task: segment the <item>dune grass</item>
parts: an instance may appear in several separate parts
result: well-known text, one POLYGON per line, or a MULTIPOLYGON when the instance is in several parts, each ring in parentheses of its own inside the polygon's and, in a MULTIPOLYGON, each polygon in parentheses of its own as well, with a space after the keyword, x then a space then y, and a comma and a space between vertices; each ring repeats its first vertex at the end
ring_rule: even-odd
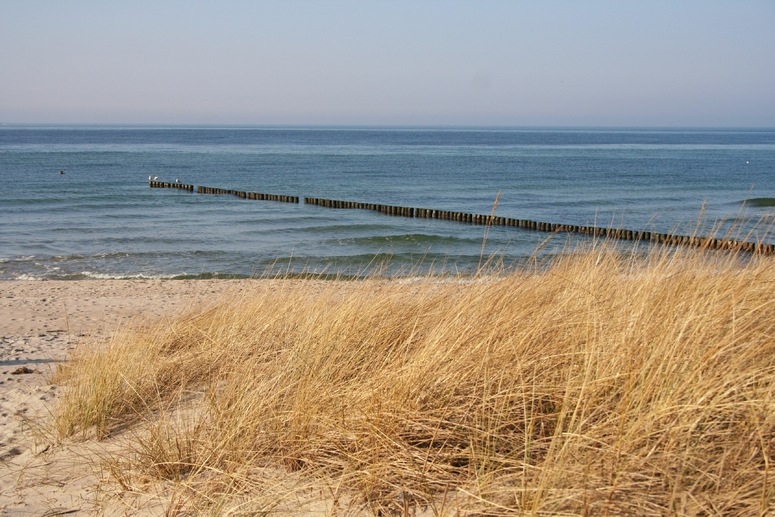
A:
POLYGON ((174 494, 172 508, 207 514, 288 513, 403 515, 509 514, 540 515, 668 514, 755 515, 774 511, 771 463, 775 460, 775 262, 771 259, 658 247, 644 256, 603 246, 563 256, 534 269, 465 279, 371 279, 343 282, 279 280, 272 294, 228 299, 213 308, 135 332, 118 334, 106 348, 78 350, 57 375, 69 387, 55 416, 59 436, 122 437, 127 448, 106 466, 124 491, 166 482, 174 494))

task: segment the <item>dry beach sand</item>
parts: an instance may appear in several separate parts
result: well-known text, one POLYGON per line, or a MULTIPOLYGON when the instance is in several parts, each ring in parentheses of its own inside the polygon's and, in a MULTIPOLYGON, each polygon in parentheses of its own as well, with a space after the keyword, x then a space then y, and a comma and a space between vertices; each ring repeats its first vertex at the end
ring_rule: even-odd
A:
POLYGON ((308 279, 20 281, 0 282, 0 515, 229 515, 501 515, 525 513, 549 515, 772 515, 775 502, 772 468, 775 460, 775 323, 772 317, 775 265, 770 256, 743 260, 736 254, 703 254, 656 247, 645 257, 602 246, 588 252, 564 255, 533 271, 470 278, 330 281, 308 279))
MULTIPOLYGON (((116 501, 106 504, 101 499, 100 484, 104 476, 95 470, 93 456, 100 452, 90 450, 86 444, 59 444, 46 432, 45 422, 53 408, 61 388, 50 383, 58 362, 65 360, 70 350, 80 343, 105 342, 112 332, 124 326, 175 316, 183 311, 210 305, 249 286, 258 290, 272 288, 272 281, 234 280, 136 280, 39 281, 0 281, 0 515, 86 515, 94 513, 125 515, 129 508, 116 501)), ((163 507, 150 504, 148 514, 164 514, 163 507)))

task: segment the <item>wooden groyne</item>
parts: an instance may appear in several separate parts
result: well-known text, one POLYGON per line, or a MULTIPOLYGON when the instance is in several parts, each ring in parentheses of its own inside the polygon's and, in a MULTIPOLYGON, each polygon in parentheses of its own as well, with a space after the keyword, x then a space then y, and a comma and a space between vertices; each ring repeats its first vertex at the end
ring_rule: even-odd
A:
MULTIPOLYGON (((303 203, 326 208, 368 210, 377 212, 390 216, 444 220, 477 225, 512 227, 527 230, 554 233, 571 233, 595 237, 620 240, 641 241, 678 246, 687 246, 710 250, 738 251, 764 255, 775 255, 775 244, 706 237, 691 235, 680 235, 628 229, 555 223, 490 215, 422 208, 410 207, 311 197, 304 197, 303 203)), ((273 201, 297 204, 301 202, 298 196, 257 193, 202 186, 196 188, 196 193, 231 195, 244 199, 273 201)), ((193 192, 195 187, 186 184, 149 181, 151 188, 178 188, 193 192)))
POLYGON ((757 254, 770 255, 775 254, 775 244, 742 241, 730 239, 721 239, 692 235, 688 236, 647 231, 638 231, 627 229, 555 223, 497 216, 450 211, 356 202, 318 198, 305 198, 305 203, 330 208, 371 210, 393 216, 438 219, 480 225, 515 227, 528 230, 555 233, 571 233, 611 239, 637 241, 648 241, 660 244, 697 247, 705 249, 739 251, 757 254))
POLYGON ((182 190, 190 192, 194 192, 194 185, 189 184, 185 184, 177 182, 162 182, 153 180, 149 180, 149 186, 152 188, 170 188, 182 190))
POLYGON ((275 194, 270 194, 255 192, 248 192, 244 191, 223 189, 214 187, 198 186, 196 192, 202 194, 211 194, 232 195, 244 199, 281 202, 299 204, 300 200, 298 196, 283 195, 275 194))

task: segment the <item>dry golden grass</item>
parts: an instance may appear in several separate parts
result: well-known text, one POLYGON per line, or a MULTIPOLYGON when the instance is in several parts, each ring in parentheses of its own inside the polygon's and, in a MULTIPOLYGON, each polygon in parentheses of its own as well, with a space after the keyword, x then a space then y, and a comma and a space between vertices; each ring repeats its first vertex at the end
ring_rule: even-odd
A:
POLYGON ((465 279, 369 280, 321 283, 282 279, 272 296, 231 298, 215 308, 140 332, 117 335, 106 349, 78 351, 58 375, 70 387, 55 417, 60 437, 96 432, 97 438, 120 434, 126 441, 126 454, 107 463, 123 490, 140 490, 152 483, 167 483, 174 495, 170 510, 214 514, 282 513, 464 514, 586 515, 653 514, 757 515, 774 511, 771 465, 775 458, 775 261, 771 259, 660 248, 644 256, 602 247, 565 256, 535 270, 465 279))

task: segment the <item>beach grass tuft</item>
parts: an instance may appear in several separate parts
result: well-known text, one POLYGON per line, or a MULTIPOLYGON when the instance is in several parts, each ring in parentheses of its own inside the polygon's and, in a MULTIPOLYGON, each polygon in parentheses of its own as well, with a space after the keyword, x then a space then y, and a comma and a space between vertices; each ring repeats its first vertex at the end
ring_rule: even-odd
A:
POLYGON ((463 278, 366 279, 332 282, 280 278, 269 295, 256 296, 247 291, 210 308, 138 330, 118 332, 106 347, 77 350, 56 376, 67 387, 54 421, 61 440, 79 436, 125 440, 126 447, 109 468, 123 490, 168 483, 176 509, 186 505, 206 514, 295 513, 401 515, 765 514, 774 510, 771 468, 775 457, 775 263, 771 258, 658 246, 642 255, 596 242, 595 247, 565 254, 535 268, 463 278))

